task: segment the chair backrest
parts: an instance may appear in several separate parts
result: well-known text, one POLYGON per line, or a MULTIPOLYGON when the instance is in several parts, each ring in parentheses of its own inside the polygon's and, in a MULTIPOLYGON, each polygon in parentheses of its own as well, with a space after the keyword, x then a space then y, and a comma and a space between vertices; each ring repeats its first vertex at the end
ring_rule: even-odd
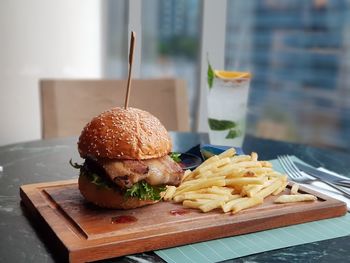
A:
MULTIPOLYGON (((42 138, 49 138, 79 135, 83 127, 95 116, 106 110, 116 106, 123 106, 126 92, 126 80, 78 80, 45 79, 40 81, 42 124, 42 138)), ((160 119, 163 124, 168 130, 185 131, 189 131, 189 115, 187 91, 184 80, 174 79, 136 79, 131 82, 132 87, 130 95, 129 106, 139 108, 148 111, 160 119)))

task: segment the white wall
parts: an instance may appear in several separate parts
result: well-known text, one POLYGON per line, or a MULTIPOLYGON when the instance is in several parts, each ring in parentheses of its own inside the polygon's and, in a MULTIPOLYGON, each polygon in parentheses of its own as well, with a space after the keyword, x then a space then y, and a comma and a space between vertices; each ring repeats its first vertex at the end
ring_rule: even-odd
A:
POLYGON ((39 78, 92 78, 101 77, 101 41, 101 1, 95 0, 0 0, 0 145, 29 140, 40 139, 41 133, 40 112, 38 82, 39 78))

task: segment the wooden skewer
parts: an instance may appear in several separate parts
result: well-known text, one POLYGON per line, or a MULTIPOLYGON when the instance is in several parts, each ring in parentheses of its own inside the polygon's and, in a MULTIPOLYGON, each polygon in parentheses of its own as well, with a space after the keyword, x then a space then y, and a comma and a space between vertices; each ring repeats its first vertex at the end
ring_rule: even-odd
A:
POLYGON ((131 33, 130 45, 129 54, 128 72, 127 88, 125 100, 124 108, 127 109, 129 101, 130 92, 131 80, 132 66, 133 62, 133 58, 135 47, 135 33, 133 30, 131 33))

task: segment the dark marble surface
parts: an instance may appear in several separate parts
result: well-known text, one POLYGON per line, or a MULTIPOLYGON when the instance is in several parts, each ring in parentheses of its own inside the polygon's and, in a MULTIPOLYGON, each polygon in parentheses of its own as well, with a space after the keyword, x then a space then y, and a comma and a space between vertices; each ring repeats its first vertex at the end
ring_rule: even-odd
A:
MULTIPOLYGON (((20 205, 19 187, 23 184, 62 180, 78 177, 68 163, 69 159, 80 162, 76 147, 76 138, 58 139, 39 141, 17 144, 0 147, 0 166, 4 167, 0 175, 0 262, 60 262, 59 256, 52 247, 48 245, 42 234, 38 225, 27 218, 25 209, 20 205)), ((350 236, 267 252, 227 261, 228 262, 329 262, 333 261, 342 262, 350 262, 350 236)), ((293 154, 314 166, 322 166, 350 177, 350 155, 342 153, 299 145, 247 137, 243 147, 245 152, 257 151, 262 159, 273 159, 279 154, 293 154)), ((185 151, 200 142, 204 143, 209 140, 206 134, 173 133, 174 151, 185 151)), ((152 252, 102 261, 103 262, 164 262, 152 252)))

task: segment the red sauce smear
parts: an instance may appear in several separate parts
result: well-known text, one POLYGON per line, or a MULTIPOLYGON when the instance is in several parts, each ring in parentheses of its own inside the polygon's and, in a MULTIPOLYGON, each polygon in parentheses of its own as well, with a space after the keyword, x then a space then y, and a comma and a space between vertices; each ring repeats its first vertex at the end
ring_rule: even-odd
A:
POLYGON ((175 210, 171 210, 170 213, 170 214, 175 216, 179 215, 183 215, 189 213, 189 210, 183 209, 173 209, 175 210))
POLYGON ((120 224, 136 222, 137 220, 137 218, 133 216, 125 215, 123 215, 121 216, 112 217, 111 219, 111 223, 114 224, 120 224))
POLYGON ((179 162, 181 163, 176 163, 182 168, 186 168, 186 164, 179 162))

